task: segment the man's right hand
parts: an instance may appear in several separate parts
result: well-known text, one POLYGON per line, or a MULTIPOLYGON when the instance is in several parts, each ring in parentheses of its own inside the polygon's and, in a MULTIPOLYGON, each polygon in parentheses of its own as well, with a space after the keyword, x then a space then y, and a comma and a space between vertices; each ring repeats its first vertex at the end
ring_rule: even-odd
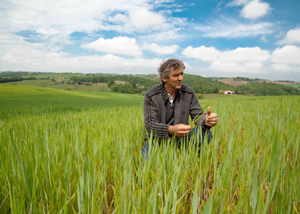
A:
POLYGON ((180 124, 176 124, 178 125, 169 126, 169 130, 168 128, 169 134, 174 135, 174 134, 178 137, 184 137, 188 135, 191 130, 191 126, 190 125, 180 124))

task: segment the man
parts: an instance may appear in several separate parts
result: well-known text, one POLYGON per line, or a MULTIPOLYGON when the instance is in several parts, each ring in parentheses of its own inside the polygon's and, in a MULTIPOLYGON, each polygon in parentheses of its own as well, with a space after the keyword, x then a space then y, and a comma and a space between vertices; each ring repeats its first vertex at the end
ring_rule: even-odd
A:
MULTIPOLYGON (((202 132, 202 139, 204 139, 205 134, 208 134, 208 142, 212 138, 212 134, 209 129, 217 124, 218 120, 218 115, 210 112, 210 107, 208 107, 208 114, 204 113, 199 103, 197 96, 191 88, 182 84, 185 66, 182 61, 175 59, 169 59, 160 66, 158 70, 162 83, 151 88, 146 92, 144 100, 144 123, 148 134, 147 139, 152 131, 153 135, 161 140, 170 138, 175 135, 178 143, 180 143, 180 139, 184 137, 190 137, 192 132, 191 131, 192 127, 188 124, 189 114, 193 120, 200 115, 204 115, 196 123, 197 127, 201 122, 202 132)), ((148 152, 148 144, 143 150, 143 153, 148 152)))

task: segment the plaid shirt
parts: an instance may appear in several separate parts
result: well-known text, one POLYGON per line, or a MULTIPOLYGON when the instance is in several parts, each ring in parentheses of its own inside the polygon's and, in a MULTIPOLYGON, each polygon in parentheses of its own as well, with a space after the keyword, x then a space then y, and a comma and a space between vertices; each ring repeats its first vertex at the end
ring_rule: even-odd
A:
MULTIPOLYGON (((150 136, 151 131, 153 131, 153 136, 161 138, 166 138, 170 137, 168 131, 170 125, 166 124, 166 109, 165 104, 168 100, 169 96, 165 90, 163 84, 159 84, 149 89, 146 93, 144 99, 144 121, 145 127, 150 136)), ((194 91, 189 86, 182 85, 178 92, 178 96, 175 101, 175 111, 174 115, 175 117, 174 125, 179 124, 188 124, 189 114, 193 120, 197 115, 201 115, 203 112, 202 108, 194 91)), ((204 125, 205 117, 205 113, 201 117, 201 125, 203 130, 206 130, 208 127, 204 125)), ((197 127, 200 123, 200 119, 196 123, 197 127)))

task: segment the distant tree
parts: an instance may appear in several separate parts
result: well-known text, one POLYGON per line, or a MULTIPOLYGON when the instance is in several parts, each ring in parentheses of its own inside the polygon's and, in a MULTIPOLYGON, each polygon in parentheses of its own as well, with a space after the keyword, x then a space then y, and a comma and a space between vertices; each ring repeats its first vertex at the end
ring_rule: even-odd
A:
POLYGON ((2 78, 0 79, 0 83, 9 82, 22 81, 23 80, 22 76, 13 76, 6 78, 2 78))
POLYGON ((198 93, 197 96, 198 99, 203 99, 203 94, 198 93))
POLYGON ((219 90, 218 94, 219 93, 220 94, 224 94, 224 91, 223 90, 219 90))
POLYGON ((114 81, 108 81, 107 84, 110 89, 111 87, 114 83, 114 81))

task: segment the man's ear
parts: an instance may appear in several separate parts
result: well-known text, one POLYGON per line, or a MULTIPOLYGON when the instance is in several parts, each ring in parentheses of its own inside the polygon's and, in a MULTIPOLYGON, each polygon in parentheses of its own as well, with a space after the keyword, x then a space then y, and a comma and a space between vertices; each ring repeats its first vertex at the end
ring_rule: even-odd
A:
POLYGON ((167 81, 167 78, 166 78, 162 76, 161 77, 164 83, 165 82, 167 81))

